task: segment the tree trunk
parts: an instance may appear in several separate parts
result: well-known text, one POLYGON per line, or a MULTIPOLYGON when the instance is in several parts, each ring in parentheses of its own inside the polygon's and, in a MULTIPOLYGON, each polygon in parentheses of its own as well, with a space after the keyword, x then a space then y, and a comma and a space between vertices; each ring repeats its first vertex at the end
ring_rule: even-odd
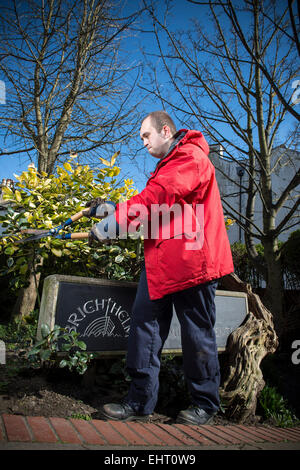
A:
POLYGON ((267 268, 267 280, 266 290, 263 299, 265 305, 272 311, 274 322, 274 324, 277 334, 280 335, 283 325, 283 312, 284 290, 283 279, 280 255, 278 251, 277 241, 272 241, 263 243, 267 268))
POLYGON ((267 354, 275 352, 278 345, 278 339, 275 331, 271 312, 263 305, 258 295, 254 294, 250 285, 243 282, 234 274, 222 278, 222 288, 229 290, 243 292, 247 293, 249 314, 246 318, 244 323, 231 334, 228 339, 226 349, 226 357, 227 359, 222 372, 222 381, 220 389, 220 394, 227 418, 243 423, 246 419, 255 415, 258 396, 265 384, 260 367, 261 361, 267 354))
POLYGON ((41 273, 36 271, 43 264, 43 260, 41 257, 39 260, 35 260, 34 266, 32 262, 29 265, 30 272, 28 282, 29 280, 29 284, 27 287, 21 288, 16 302, 13 309, 12 316, 13 319, 17 319, 25 316, 30 314, 34 310, 38 294, 38 288, 40 280, 41 273))

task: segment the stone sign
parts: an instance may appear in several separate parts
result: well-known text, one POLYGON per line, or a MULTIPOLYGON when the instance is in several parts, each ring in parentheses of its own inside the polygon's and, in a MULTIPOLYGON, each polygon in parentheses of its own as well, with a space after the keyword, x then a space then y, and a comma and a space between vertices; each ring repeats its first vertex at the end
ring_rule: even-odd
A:
MULTIPOLYGON (((80 339, 87 343, 87 351, 99 351, 113 353, 127 351, 127 340, 130 328, 130 315, 136 292, 137 284, 130 282, 59 275, 50 275, 44 281, 37 336, 40 340, 41 325, 46 322, 52 330, 56 324, 67 329, 69 332, 74 331, 80 333, 80 339)), ((242 324, 248 312, 247 297, 246 293, 223 291, 217 290, 216 299, 216 322, 215 329, 218 347, 219 351, 225 350, 227 339, 230 333, 242 324)), ((174 309, 169 335, 165 343, 163 353, 181 352, 180 326, 174 309)))

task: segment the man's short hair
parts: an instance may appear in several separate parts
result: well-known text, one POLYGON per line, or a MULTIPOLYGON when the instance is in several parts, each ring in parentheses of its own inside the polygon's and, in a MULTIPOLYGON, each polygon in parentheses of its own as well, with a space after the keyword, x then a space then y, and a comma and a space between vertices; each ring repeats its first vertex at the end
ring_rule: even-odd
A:
POLYGON ((172 119, 169 114, 165 111, 155 111, 150 113, 144 118, 142 122, 144 122, 149 116, 151 120, 151 122, 158 133, 162 130, 163 126, 167 125, 170 128, 172 135, 176 135, 176 127, 172 119))

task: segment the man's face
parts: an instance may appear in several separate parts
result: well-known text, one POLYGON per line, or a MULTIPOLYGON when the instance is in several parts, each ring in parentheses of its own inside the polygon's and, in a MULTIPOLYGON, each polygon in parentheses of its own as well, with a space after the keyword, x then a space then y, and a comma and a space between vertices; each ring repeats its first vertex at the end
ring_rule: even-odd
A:
POLYGON ((147 149, 151 155, 157 158, 162 158, 167 152, 171 144, 171 134, 169 126, 164 126, 159 133, 151 123, 151 117, 147 117, 143 122, 141 126, 140 132, 140 136, 142 140, 144 145, 147 149))

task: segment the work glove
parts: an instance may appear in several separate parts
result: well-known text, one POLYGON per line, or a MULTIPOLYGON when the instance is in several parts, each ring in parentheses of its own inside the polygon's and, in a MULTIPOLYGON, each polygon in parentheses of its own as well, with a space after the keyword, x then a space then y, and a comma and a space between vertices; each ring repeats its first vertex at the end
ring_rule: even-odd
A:
POLYGON ((111 214, 115 211, 115 205, 114 203, 110 201, 106 201, 105 199, 99 197, 85 203, 87 204, 84 206, 89 208, 88 209, 84 211, 84 215, 91 218, 91 217, 95 217, 96 218, 101 219, 111 214))
POLYGON ((94 246, 100 242, 106 244, 110 242, 110 238, 100 237, 98 232, 96 229, 96 225, 98 224, 94 224, 92 227, 92 228, 89 233, 88 240, 88 245, 90 246, 94 246))
POLYGON ((112 214, 107 217, 99 222, 93 225, 89 233, 89 245, 92 246, 95 242, 108 243, 113 239, 117 238, 117 226, 115 216, 112 214))

